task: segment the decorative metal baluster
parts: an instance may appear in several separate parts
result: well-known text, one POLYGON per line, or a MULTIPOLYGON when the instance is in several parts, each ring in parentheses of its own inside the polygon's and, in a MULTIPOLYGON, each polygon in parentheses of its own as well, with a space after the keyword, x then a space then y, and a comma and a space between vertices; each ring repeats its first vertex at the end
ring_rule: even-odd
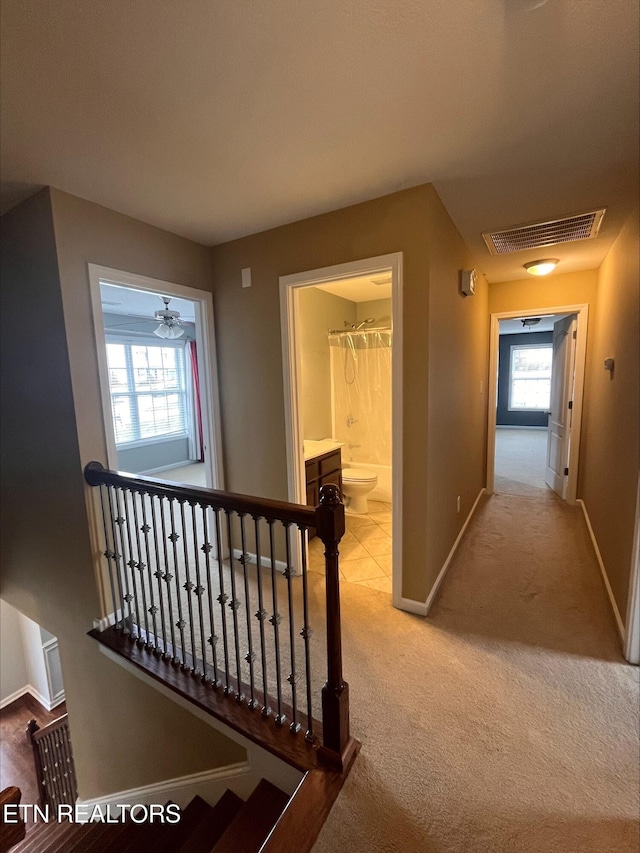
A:
POLYGON ((125 563, 131 570, 131 577, 133 593, 132 598, 134 604, 135 618, 135 633, 132 628, 132 637, 141 641, 140 630, 139 604, 135 574, 136 561, 134 558, 134 553, 132 541, 131 526, 128 507, 127 506, 127 497, 126 490, 122 489, 124 512, 124 518, 127 536, 129 558, 125 563))
POLYGON ((122 526, 123 520, 119 513, 117 506, 117 493, 113 486, 107 486, 107 492, 109 507, 109 511, 113 533, 114 551, 114 558, 116 569, 116 583, 120 600, 120 611, 121 619, 119 625, 117 619, 117 609, 115 614, 116 618, 116 628, 121 628, 125 634, 129 633, 125 617, 125 593, 123 589, 123 577, 126 573, 124 562, 122 542, 122 526), (113 503, 114 497, 116 502, 116 509, 115 512, 113 503))
MULTIPOLYGON (((181 658, 180 662, 183 668, 187 670, 185 646, 185 635, 184 630, 186 623, 183 618, 181 595, 180 579, 178 563, 177 542, 180 537, 175 528, 175 519, 173 505, 173 501, 169 500, 170 517, 171 525, 171 533, 168 538, 172 542, 175 579, 175 586, 177 594, 178 620, 175 625, 179 629, 181 645, 181 658)), ((168 587, 169 592, 170 594, 170 587, 168 587)))
POLYGON ((238 610, 240 606, 240 602, 237 596, 233 551, 233 539, 230 515, 230 511, 225 510, 227 531, 229 546, 229 557, 230 577, 232 596, 229 606, 232 611, 236 665, 238 688, 236 696, 237 701, 240 702, 244 700, 244 696, 242 692, 242 678, 239 635, 238 624, 238 610))
POLYGON ((198 548, 198 538, 195 508, 197 504, 191 503, 191 507, 193 538, 194 559, 195 565, 196 585, 193 591, 197 598, 199 621, 202 662, 202 680, 206 681, 206 671, 207 667, 206 660, 206 649, 204 623, 203 611, 202 596, 206 589, 201 583, 201 579, 198 548))
POLYGON ((282 522, 285 530, 286 566, 284 574, 287 580, 290 649, 291 671, 287 679, 291 687, 292 703, 292 721, 289 728, 294 734, 299 731, 300 725, 297 721, 297 683, 298 677, 296 669, 295 632, 295 609, 293 595, 293 577, 297 574, 291 560, 290 536, 291 528, 290 523, 282 522))
POLYGON ((243 567, 247 632, 248 644, 248 652, 244 659, 249 664, 250 697, 249 706, 252 710, 258 704, 255 698, 254 663, 256 655, 253 649, 253 643, 251 623, 251 607, 247 566, 249 562, 249 556, 246 549, 245 513, 239 514, 240 520, 242 557, 239 559, 243 567))
POLYGON ((138 511, 138 498, 143 499, 140 493, 131 491, 132 498, 138 560, 135 565, 135 569, 139 572, 139 581, 141 592, 145 635, 144 642, 145 646, 149 648, 152 646, 149 639, 149 625, 144 573, 147 565, 143 560, 140 535, 141 529, 138 511))
MULTIPOLYGON (((218 686, 218 675, 217 652, 216 647, 218 639, 215 633, 215 629, 213 607, 213 588, 211 572, 211 568, 210 553, 213 547, 209 540, 208 526, 207 521, 207 510, 206 506, 202 506, 203 534, 204 542, 201 548, 205 556, 205 567, 207 587, 207 596, 209 616, 210 634, 208 642, 212 649, 213 669, 213 685, 218 686)), ((203 659, 204 657, 204 644, 203 646, 203 659)), ((205 664, 205 676, 206 674, 206 662, 205 664)))
POLYGON ((144 537, 145 553, 149 593, 150 605, 147 612, 152 616, 153 636, 153 643, 148 645, 152 645, 155 652, 157 651, 159 642, 156 615, 158 611, 158 607, 155 603, 151 567, 151 555, 149 537, 150 527, 147 520, 147 513, 146 502, 148 497, 152 505, 153 500, 152 496, 142 492, 141 497, 142 517, 143 523, 140 529, 144 537))
POLYGON ((194 675, 199 674, 197 663, 195 639, 196 632, 193 611, 191 594, 194 589, 194 585, 191 580, 189 568, 189 558, 184 507, 185 501, 180 501, 181 522, 183 534, 183 548, 185 567, 185 575, 186 579, 183 588, 187 594, 187 603, 189 619, 189 630, 191 643, 192 663, 191 671, 194 675))
POLYGON ((274 541, 273 520, 268 519, 270 548, 272 591, 273 614, 269 621, 274 629, 274 640, 276 671, 277 707, 278 712, 275 718, 276 725, 283 725, 286 719, 282 709, 282 687, 279 634, 279 626, 281 622, 281 617, 278 611, 277 580, 276 575, 276 559, 274 541))
MULTIPOLYGON (((163 501, 167 500, 167 504, 170 508, 170 500, 163 496, 159 500, 159 505, 161 521, 164 561, 164 566, 165 570, 162 576, 166 586, 171 643, 171 654, 168 654, 165 649, 165 659, 169 658, 173 663, 177 663, 176 654, 176 649, 175 628, 173 608, 170 582, 174 578, 170 571, 168 548, 167 543, 169 540, 166 530, 166 524, 165 509, 163 501)), ((175 558, 175 542, 174 544, 174 560, 175 558)))
POLYGON ((268 614, 264 607, 261 568, 261 552, 259 522, 260 516, 252 516, 254 521, 257 575, 258 609, 255 615, 259 622, 262 671, 262 675, 264 696, 264 701, 262 709, 262 715, 267 716, 272 712, 268 706, 267 658, 266 653, 265 630, 265 620, 268 614))
POLYGON ((126 562, 127 558, 126 551, 126 539, 124 530, 125 520, 121 503, 121 497, 124 501, 122 490, 114 487, 113 492, 116 504, 116 513, 115 522, 117 529, 120 542, 120 566, 121 586, 123 606, 123 633, 126 635, 132 635, 132 629, 134 617, 132 605, 133 597, 130 591, 128 577, 126 562), (125 617, 124 609, 125 604, 129 614, 125 617))
POLYGON ((309 624, 307 559, 307 541, 308 529, 299 525, 301 541, 301 562, 303 605, 303 627, 300 633, 304 640, 305 656, 305 667, 307 714, 307 730, 304 737, 309 741, 313 741, 315 737, 313 730, 313 719, 311 673, 310 640, 313 632, 309 624))
MULTIPOLYGON (((152 574, 156 579, 158 596, 160 611, 160 622, 162 634, 162 652, 166 657, 167 651, 167 642, 164 601, 161 581, 164 579, 164 574, 161 568, 160 559, 159 534, 158 526, 155 507, 155 496, 151 494, 150 501, 152 526, 154 538, 155 566, 156 571, 152 574)), ((161 498, 158 498, 161 512, 162 510, 161 498)), ((165 559, 165 568, 166 566, 166 557, 165 559)))
MULTIPOLYGON (((107 559, 109 580, 112 600, 113 603, 114 623, 117 627, 118 619, 118 606, 116 596, 114 578, 114 564, 117 553, 117 548, 115 544, 115 539, 110 541, 108 530, 104 493, 108 488, 104 484, 100 484, 99 491, 104 533, 105 548, 104 555, 107 559)), ((112 527, 112 536, 115 535, 112 527)))
POLYGON ((222 632, 224 653, 225 673, 225 686, 224 691, 228 696, 232 691, 230 684, 230 671, 228 639, 225 604, 229 598, 225 592, 221 529, 219 516, 220 508, 214 508, 214 515, 216 535, 217 558, 219 574, 220 589, 220 593, 217 599, 221 608, 222 632))

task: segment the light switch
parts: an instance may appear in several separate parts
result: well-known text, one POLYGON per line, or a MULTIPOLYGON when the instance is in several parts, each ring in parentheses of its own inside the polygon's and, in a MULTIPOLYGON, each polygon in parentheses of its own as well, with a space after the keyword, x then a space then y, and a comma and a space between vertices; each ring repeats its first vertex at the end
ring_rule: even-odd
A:
POLYGON ((241 270, 242 283, 242 287, 245 288, 251 287, 251 268, 245 268, 241 270))

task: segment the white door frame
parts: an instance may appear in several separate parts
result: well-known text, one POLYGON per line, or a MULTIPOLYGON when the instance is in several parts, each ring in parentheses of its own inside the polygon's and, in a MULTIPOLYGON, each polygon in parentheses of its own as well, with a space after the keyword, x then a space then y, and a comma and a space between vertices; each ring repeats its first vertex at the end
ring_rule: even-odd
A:
POLYGON ((489 495, 494 494, 495 466, 495 452, 499 339, 499 321, 505 319, 517 319, 525 316, 548 316, 556 314, 577 314, 576 358, 569 467, 566 502, 572 505, 576 504, 580 445, 585 375, 588 314, 588 304, 537 308, 525 308, 514 311, 493 313, 490 316, 490 348, 488 390, 487 468, 486 489, 489 495))
POLYGON ((101 282, 187 299, 195 304, 195 320, 196 336, 201 345, 199 350, 198 369, 201 392, 201 403, 205 452, 207 488, 224 489, 217 362, 216 357, 212 293, 169 282, 89 263, 88 266, 93 317, 107 455, 107 467, 116 471, 118 466, 116 443, 112 417, 105 343, 105 330, 100 291, 101 282))
POLYGON ((640 476, 639 474, 636 507, 636 517, 631 566, 629 592, 626 619, 626 628, 624 642, 624 655, 627 661, 634 664, 640 664, 640 476))
POLYGON ((302 432, 299 402, 301 391, 299 369, 300 344, 296 331, 296 292, 301 288, 362 275, 375 275, 392 272, 392 317, 393 339, 392 375, 392 598, 394 606, 402 607, 402 362, 402 298, 403 254, 399 252, 280 277, 280 295, 287 462, 289 501, 306 504, 305 468, 303 463, 302 432))

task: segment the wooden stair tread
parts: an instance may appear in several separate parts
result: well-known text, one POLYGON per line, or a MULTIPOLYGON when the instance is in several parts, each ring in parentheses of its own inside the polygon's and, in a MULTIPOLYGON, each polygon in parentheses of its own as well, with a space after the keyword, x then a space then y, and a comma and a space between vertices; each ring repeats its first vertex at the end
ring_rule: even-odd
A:
POLYGON ((285 807, 289 799, 289 796, 263 778, 247 801, 240 809, 219 840, 212 849, 212 853, 257 853, 285 807))
POLYGON ((94 822, 83 825, 82 832, 77 833, 63 848, 59 853, 87 853, 88 850, 94 851, 98 842, 102 839, 105 845, 109 838, 115 836, 115 831, 119 829, 119 825, 110 824, 99 822, 94 822))
POLYGON ((244 804, 241 798, 228 789, 212 809, 211 813, 204 819, 191 835, 179 849, 179 853, 210 853, 211 849, 217 842, 240 810, 244 804))
MULTIPOLYGON (((173 853, 178 850, 190 836, 212 812, 212 807, 199 796, 195 796, 182 812, 181 821, 175 824, 156 824, 147 826, 148 831, 145 835, 143 849, 159 853, 173 853)), ((127 853, 133 853, 133 851, 127 851, 127 853)))

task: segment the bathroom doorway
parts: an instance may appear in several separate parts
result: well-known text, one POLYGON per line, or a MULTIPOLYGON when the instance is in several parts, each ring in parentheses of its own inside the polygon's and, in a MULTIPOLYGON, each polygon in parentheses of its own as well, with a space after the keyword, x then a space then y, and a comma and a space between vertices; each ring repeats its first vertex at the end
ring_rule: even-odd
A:
MULTIPOLYGON (((347 531, 340 547, 342 580, 392 594, 394 603, 401 600, 401 374, 401 294, 402 254, 389 255, 280 278, 289 497, 293 502, 316 505, 319 486, 331 481, 341 486, 347 510, 347 531)), ((320 543, 311 541, 309 551, 309 570, 324 570, 320 543)))

